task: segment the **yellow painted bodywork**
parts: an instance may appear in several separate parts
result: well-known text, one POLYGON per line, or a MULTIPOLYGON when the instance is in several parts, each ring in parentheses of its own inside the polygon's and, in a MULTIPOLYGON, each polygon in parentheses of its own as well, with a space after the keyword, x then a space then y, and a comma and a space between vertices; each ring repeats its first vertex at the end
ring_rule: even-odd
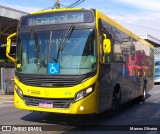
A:
POLYGON ((15 59, 9 55, 11 47, 11 38, 12 38, 18 34, 16 33, 14 33, 12 34, 7 37, 7 41, 6 52, 6 57, 10 59, 11 61, 15 62, 15 59))
POLYGON ((56 12, 60 12, 65 11, 63 12, 68 11, 82 10, 82 8, 60 8, 58 9, 53 9, 43 10, 35 12, 31 12, 30 14, 38 14, 47 13, 56 12))
MULTIPOLYGON (((96 90, 88 96, 78 101, 71 104, 70 108, 44 108, 33 106, 27 106, 24 101, 18 95, 14 88, 14 104, 16 108, 24 109, 26 110, 48 112, 60 113, 75 114, 82 114, 97 113, 98 111, 98 103, 97 105, 98 95, 97 90, 96 90), (84 107, 84 110, 82 111, 79 110, 80 105, 84 107)), ((95 75, 95 76, 87 80, 83 83, 73 87, 55 88, 49 88, 39 87, 27 86, 18 81, 16 77, 15 78, 15 84, 22 90, 23 94, 24 95, 25 95, 36 98, 36 97, 45 99, 46 98, 55 98, 52 100, 57 99, 74 99, 75 96, 77 92, 81 91, 83 89, 87 89, 85 88, 89 87, 94 84, 97 78, 97 75, 95 75)), ((97 88, 96 86, 95 88, 97 88)))

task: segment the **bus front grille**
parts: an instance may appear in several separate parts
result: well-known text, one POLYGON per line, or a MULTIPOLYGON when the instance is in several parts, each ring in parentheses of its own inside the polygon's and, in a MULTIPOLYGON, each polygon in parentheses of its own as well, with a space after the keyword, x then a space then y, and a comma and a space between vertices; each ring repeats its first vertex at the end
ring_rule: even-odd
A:
POLYGON ((80 83, 82 81, 77 79, 79 78, 76 77, 70 76, 59 76, 43 75, 32 75, 26 74, 28 75, 23 74, 15 73, 16 77, 20 80, 19 81, 26 85, 32 86, 43 87, 70 87, 74 86, 80 83))
POLYGON ((40 103, 42 103, 43 102, 52 104, 54 106, 51 108, 69 108, 74 101, 74 100, 71 99, 67 100, 63 100, 49 99, 36 98, 25 96, 24 95, 23 100, 24 100, 26 105, 28 106, 32 106, 39 107, 40 103))
POLYGON ((70 87, 75 85, 76 83, 75 79, 67 79, 59 78, 61 79, 55 78, 35 78, 37 79, 29 78, 25 77, 22 81, 21 79, 21 82, 27 85, 33 86, 44 87, 70 87))

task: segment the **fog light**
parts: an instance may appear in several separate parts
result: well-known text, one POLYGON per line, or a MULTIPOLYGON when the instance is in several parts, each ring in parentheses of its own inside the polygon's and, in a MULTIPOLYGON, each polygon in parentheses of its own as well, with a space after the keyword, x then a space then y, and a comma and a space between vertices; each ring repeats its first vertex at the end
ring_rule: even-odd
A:
POLYGON ((81 111, 85 110, 84 109, 84 106, 80 106, 79 109, 81 111))
POLYGON ((19 100, 18 102, 17 100, 17 104, 20 104, 19 100))

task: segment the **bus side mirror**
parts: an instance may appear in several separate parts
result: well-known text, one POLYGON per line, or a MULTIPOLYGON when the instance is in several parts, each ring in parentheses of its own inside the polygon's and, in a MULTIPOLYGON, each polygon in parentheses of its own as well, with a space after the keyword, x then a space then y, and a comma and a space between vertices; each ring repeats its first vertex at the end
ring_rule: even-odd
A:
POLYGON ((6 53, 6 55, 11 61, 15 62, 15 59, 9 55, 11 47, 11 38, 15 37, 17 34, 18 33, 14 33, 10 35, 7 37, 6 53))
POLYGON ((103 50, 104 54, 109 54, 111 51, 111 40, 110 39, 106 39, 106 34, 103 34, 104 37, 103 42, 103 50))

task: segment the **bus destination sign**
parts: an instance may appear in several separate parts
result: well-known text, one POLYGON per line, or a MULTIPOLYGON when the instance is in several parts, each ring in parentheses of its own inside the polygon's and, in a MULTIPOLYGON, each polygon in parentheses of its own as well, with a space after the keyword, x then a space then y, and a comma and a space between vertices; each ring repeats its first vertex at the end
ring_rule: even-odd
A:
POLYGON ((55 24, 72 23, 90 22, 93 22, 93 16, 91 12, 58 12, 60 13, 55 13, 43 14, 35 15, 31 15, 24 17, 23 18, 21 22, 21 26, 31 26, 44 25, 55 24))

